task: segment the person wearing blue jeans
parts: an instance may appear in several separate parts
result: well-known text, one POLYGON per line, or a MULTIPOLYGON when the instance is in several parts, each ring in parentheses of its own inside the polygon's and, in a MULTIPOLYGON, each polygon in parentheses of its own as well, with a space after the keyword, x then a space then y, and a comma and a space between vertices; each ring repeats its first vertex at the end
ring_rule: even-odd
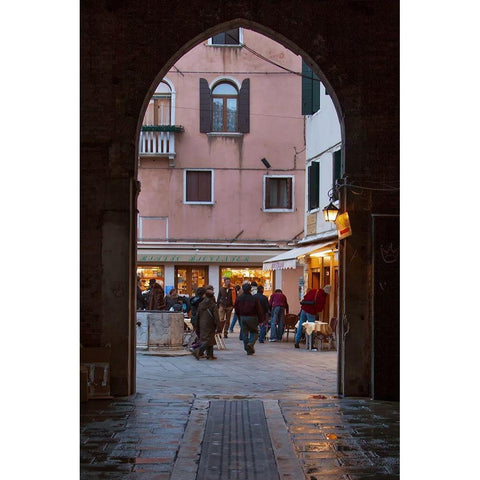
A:
POLYGON ((331 286, 327 285, 322 289, 309 289, 300 303, 301 305, 301 310, 297 330, 295 337, 295 348, 300 348, 299 345, 303 330, 302 326, 305 321, 310 322, 315 322, 316 314, 322 311, 325 305, 327 296, 330 292, 331 286))
POLYGON ((303 326, 302 328, 304 322, 315 322, 315 315, 307 312, 303 310, 301 310, 297 329, 295 337, 295 348, 299 348, 299 344, 301 337, 303 329, 303 326))
POLYGON ((251 290, 252 288, 250 282, 245 282, 242 287, 244 294, 237 297, 234 307, 239 319, 244 348, 248 356, 255 353, 254 346, 258 338, 258 325, 264 321, 264 314, 262 308, 258 299, 251 295, 251 290))
POLYGON ((283 293, 281 289, 276 289, 274 293, 270 296, 269 305, 271 310, 270 331, 270 342, 281 341, 283 336, 284 328, 284 324, 285 314, 289 312, 289 307, 288 302, 286 297, 283 293))

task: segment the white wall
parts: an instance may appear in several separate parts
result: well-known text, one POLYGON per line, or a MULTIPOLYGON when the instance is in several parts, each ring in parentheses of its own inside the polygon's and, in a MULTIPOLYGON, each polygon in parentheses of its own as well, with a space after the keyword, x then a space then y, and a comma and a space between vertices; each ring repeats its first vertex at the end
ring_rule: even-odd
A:
MULTIPOLYGON (((305 117, 306 133, 306 167, 308 168, 312 161, 316 161, 320 163, 319 208, 316 212, 317 218, 317 224, 316 233, 323 233, 336 230, 335 225, 330 222, 324 222, 322 210, 329 202, 329 191, 332 187, 333 169, 333 152, 340 149, 341 139, 341 132, 340 125, 337 114, 330 96, 326 95, 324 86, 320 83, 320 108, 315 114, 305 117)), ((305 196, 305 208, 306 216, 314 212, 307 212, 308 204, 307 198, 308 192, 308 178, 305 174, 306 181, 305 196)), ((306 221, 305 223, 305 233, 306 231, 306 221)))
POLYGON ((341 132, 340 125, 337 114, 330 96, 326 95, 324 86, 320 83, 320 109, 314 114, 305 117, 306 127, 306 158, 307 162, 337 144, 341 143, 341 132))

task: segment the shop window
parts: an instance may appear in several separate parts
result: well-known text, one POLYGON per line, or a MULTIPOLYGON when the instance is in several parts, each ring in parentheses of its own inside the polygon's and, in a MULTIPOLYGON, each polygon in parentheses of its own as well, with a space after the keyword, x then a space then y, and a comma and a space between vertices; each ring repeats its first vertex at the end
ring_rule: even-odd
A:
POLYGON ((319 162, 312 162, 308 169, 308 210, 311 211, 319 208, 319 178, 320 166, 319 162))
POLYGON ((184 203, 203 204, 214 204, 213 170, 185 170, 184 175, 184 203))
POLYGON ((258 285, 262 285, 264 288, 264 295, 270 297, 274 290, 273 279, 273 270, 265 271, 261 268, 249 267, 240 267, 237 266, 233 267, 220 267, 220 273, 219 284, 222 285, 225 276, 231 279, 232 285, 237 285, 241 286, 244 282, 248 281, 250 282, 255 281, 258 285))
POLYGON ((264 210, 277 211, 285 212, 286 211, 293 211, 293 176, 264 176, 264 210))
POLYGON ((165 286, 164 281, 165 280, 164 275, 164 271, 163 267, 159 266, 139 266, 137 269, 137 276, 140 280, 140 286, 142 291, 146 292, 149 287, 149 283, 150 279, 154 279, 160 284, 164 287, 165 286))
POLYGON ((220 33, 210 38, 209 44, 214 45, 222 45, 227 46, 236 45, 240 45, 242 41, 242 29, 236 28, 237 29, 232 29, 225 32, 220 33))

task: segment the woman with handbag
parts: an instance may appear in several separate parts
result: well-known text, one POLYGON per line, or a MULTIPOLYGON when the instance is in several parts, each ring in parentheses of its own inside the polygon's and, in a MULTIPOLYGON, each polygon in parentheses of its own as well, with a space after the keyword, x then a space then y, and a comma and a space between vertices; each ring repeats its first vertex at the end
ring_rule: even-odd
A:
POLYGON ((322 311, 325 305, 326 299, 331 289, 331 285, 327 285, 322 289, 308 289, 301 302, 301 310, 297 330, 295 337, 295 348, 300 348, 299 344, 303 329, 303 324, 305 321, 310 322, 315 322, 316 314, 322 311))

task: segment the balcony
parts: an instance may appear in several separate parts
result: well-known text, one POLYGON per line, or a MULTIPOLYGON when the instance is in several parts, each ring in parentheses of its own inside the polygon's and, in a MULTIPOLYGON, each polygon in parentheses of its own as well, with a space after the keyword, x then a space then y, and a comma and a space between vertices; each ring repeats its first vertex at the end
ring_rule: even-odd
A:
POLYGON ((171 125, 143 125, 140 132, 139 149, 139 154, 140 158, 151 157, 169 157, 169 166, 174 167, 175 151, 175 135, 184 131, 183 126, 171 125))

